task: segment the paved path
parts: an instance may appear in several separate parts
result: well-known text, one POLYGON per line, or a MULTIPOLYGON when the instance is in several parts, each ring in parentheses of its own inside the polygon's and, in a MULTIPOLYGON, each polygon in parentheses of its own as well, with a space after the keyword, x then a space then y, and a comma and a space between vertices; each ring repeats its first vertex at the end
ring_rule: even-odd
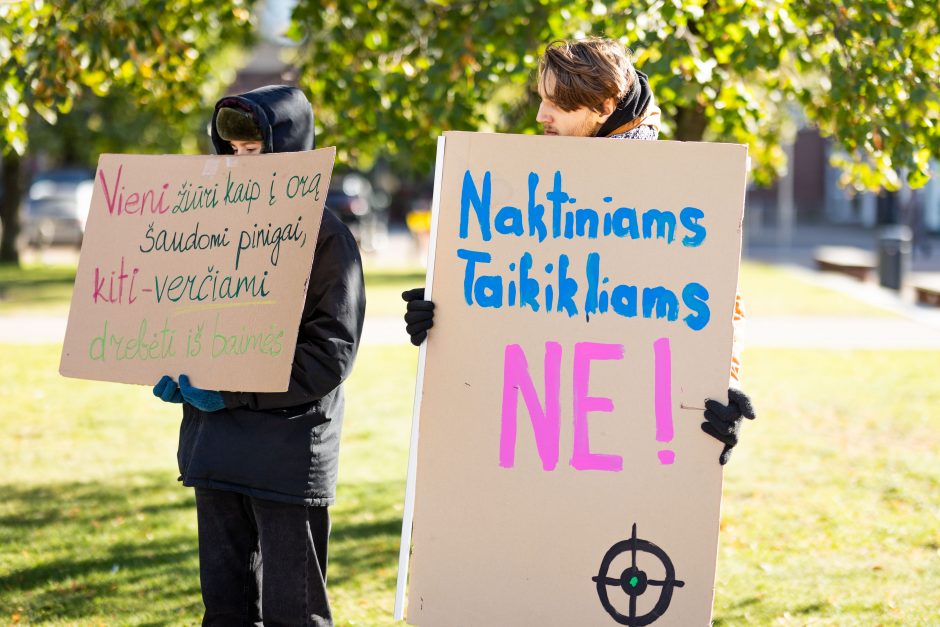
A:
POLYGON ((23 344, 54 343, 61 343, 64 337, 66 328, 66 317, 25 315, 0 316, 0 343, 23 344))
POLYGON ((833 349, 907 349, 940 351, 940 329, 915 321, 898 318, 795 317, 765 317, 748 319, 743 340, 745 349, 754 347, 833 349))
MULTIPOLYGON (((749 317, 746 328, 745 347, 782 347, 838 349, 907 349, 940 350, 940 309, 913 305, 908 298, 899 298, 896 293, 873 284, 864 284, 842 275, 816 272, 793 260, 780 260, 792 274, 802 280, 837 291, 848 297, 894 313, 898 317, 837 317, 815 316, 793 317, 749 317)), ((0 316, 0 343, 61 343, 67 322, 63 316, 25 316, 0 316)), ((367 317, 362 340, 364 345, 405 344, 408 340, 400 317, 367 317)), ((408 253, 409 239, 398 237, 393 257, 399 259, 408 253)), ((932 271, 935 267, 925 267, 921 270, 932 271)))
MULTIPOLYGON (((832 349, 897 349, 940 350, 940 327, 915 320, 901 318, 855 317, 755 317, 748 320, 744 339, 745 347, 778 347, 832 349)), ((0 343, 23 344, 46 343, 61 343, 65 333, 66 319, 59 317, 16 316, 0 318, 0 343)), ((403 321, 397 317, 371 317, 366 320, 362 341, 363 345, 405 344, 408 340, 403 321)))

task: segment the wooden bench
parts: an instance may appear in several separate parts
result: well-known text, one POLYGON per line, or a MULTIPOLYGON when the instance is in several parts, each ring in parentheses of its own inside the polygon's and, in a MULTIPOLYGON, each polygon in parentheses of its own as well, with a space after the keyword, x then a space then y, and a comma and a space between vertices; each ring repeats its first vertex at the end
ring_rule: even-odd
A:
POLYGON ((843 246, 824 246, 816 249, 814 253, 814 259, 818 270, 840 272, 851 276, 862 281, 867 281, 876 269, 876 263, 875 256, 872 252, 859 248, 843 246))
POLYGON ((928 279, 920 279, 912 283, 917 303, 922 304, 940 307, 940 278, 936 278, 932 280, 928 279))

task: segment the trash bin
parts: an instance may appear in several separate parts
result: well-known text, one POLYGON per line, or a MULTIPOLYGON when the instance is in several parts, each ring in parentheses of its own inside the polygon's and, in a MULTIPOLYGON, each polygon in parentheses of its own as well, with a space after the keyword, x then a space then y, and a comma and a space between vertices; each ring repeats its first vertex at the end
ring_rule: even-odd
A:
POLYGON ((911 246, 912 236, 911 229, 904 225, 890 225, 881 229, 878 238, 878 272, 880 285, 891 289, 900 290, 911 267, 911 246))

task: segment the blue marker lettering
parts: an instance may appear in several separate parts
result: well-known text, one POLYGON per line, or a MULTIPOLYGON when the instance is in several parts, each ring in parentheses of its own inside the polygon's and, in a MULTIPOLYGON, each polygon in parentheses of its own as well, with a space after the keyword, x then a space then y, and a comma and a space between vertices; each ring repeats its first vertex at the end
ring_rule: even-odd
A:
POLYGON ((457 249, 457 257, 467 261, 464 280, 464 293, 466 304, 473 305, 473 288, 475 272, 475 266, 477 262, 484 263, 489 263, 493 257, 488 253, 463 249, 457 249))
POLYGON ((461 191, 461 200, 459 238, 468 239, 468 232, 469 210, 471 205, 475 212, 483 240, 488 242, 491 238, 490 221, 491 189, 491 175, 488 170, 484 175, 482 196, 477 190, 476 185, 469 170, 464 175, 461 191))
POLYGON ((554 177, 554 189, 546 194, 546 199, 552 203, 552 213, 553 217, 552 230, 554 238, 559 238, 561 235, 562 205, 570 199, 569 195, 562 190, 562 176, 560 171, 556 171, 554 177))
POLYGON ((577 307, 574 301, 574 297, 577 293, 578 287, 576 280, 568 276, 567 272, 569 267, 569 257, 562 253, 559 257, 558 270, 558 292, 557 311, 561 312, 563 310, 571 317, 577 315, 578 311, 577 307))
POLYGON ((656 225, 656 238, 666 238, 667 243, 671 243, 674 239, 676 223, 675 215, 671 212, 663 212, 656 209, 651 209, 644 212, 643 217, 643 235, 646 240, 652 238, 652 234, 653 226, 656 225))
POLYGON ((657 318, 665 318, 670 321, 674 321, 678 319, 678 301, 675 294, 670 290, 661 286, 651 288, 643 288, 643 314, 644 318, 650 318, 655 307, 655 313, 657 318))
POLYGON ((693 282, 686 285, 682 293, 682 298, 684 303, 688 308, 693 310, 693 313, 686 316, 683 320, 693 331, 698 331, 704 328, 708 323, 710 319, 710 312, 707 302, 709 295, 708 291, 703 285, 693 282))
POLYGON ((704 217, 704 212, 697 208, 693 207, 685 207, 680 214, 680 220, 683 226, 693 234, 683 237, 682 244, 687 247, 697 247, 703 242, 706 236, 706 228, 697 221, 704 217))
POLYGON ((545 208, 543 204, 535 202, 535 194, 539 179, 538 175, 531 171, 528 177, 528 212, 529 236, 534 236, 537 232, 539 242, 543 242, 547 235, 547 230, 544 221, 544 216, 545 208))
POLYGON ((539 311, 540 306, 538 302, 538 297, 540 289, 538 281, 528 276, 533 264, 533 259, 531 253, 527 252, 520 258, 519 281, 519 293, 520 307, 531 307, 533 311, 539 311))

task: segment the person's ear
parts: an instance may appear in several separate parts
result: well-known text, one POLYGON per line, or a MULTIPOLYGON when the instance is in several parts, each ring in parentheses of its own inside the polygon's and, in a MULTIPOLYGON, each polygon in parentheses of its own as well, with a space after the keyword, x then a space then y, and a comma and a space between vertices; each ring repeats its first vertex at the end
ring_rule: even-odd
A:
POLYGON ((607 121, 607 120, 612 114, 616 109, 617 103, 614 98, 608 98, 604 103, 601 113, 599 114, 599 118, 602 123, 607 121))

